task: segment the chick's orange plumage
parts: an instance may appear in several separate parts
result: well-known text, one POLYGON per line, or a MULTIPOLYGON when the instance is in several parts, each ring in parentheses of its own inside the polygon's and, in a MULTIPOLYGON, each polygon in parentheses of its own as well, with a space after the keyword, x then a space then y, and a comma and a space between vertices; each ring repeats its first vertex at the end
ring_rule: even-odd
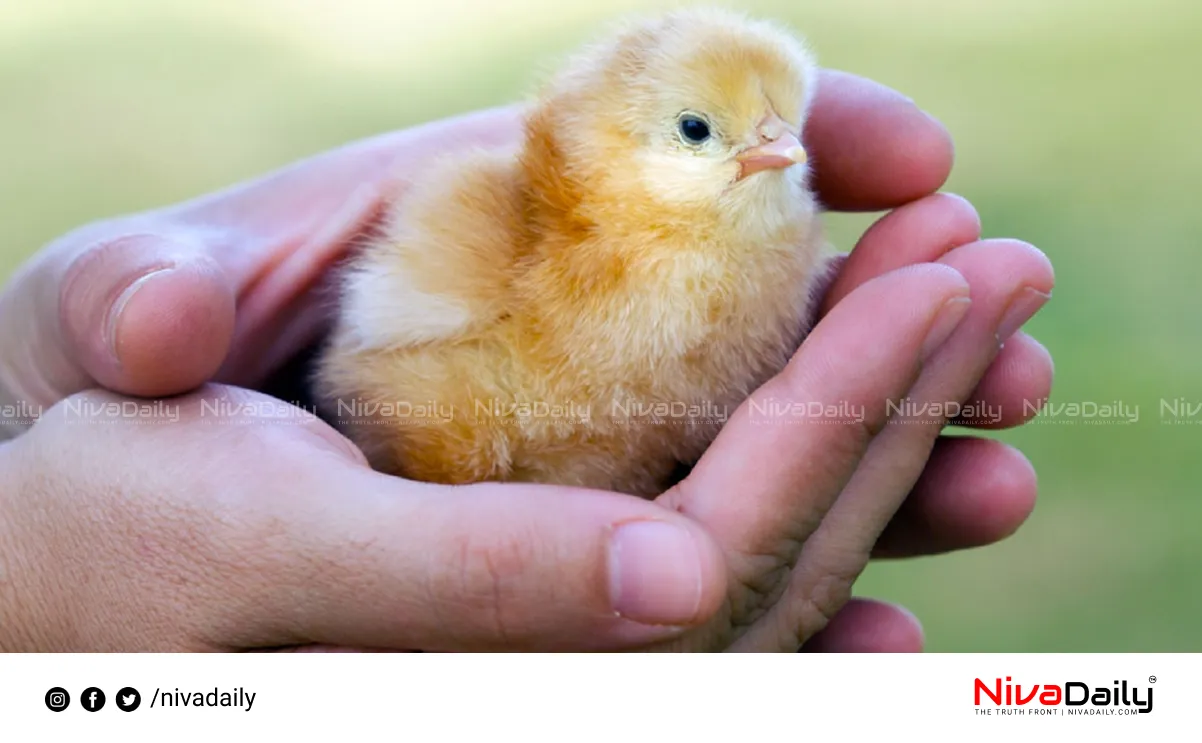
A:
POLYGON ((382 471, 443 484, 504 480, 576 485, 650 496, 662 492, 678 465, 695 462, 729 415, 753 390, 782 368, 806 332, 806 314, 815 271, 825 246, 798 141, 817 79, 813 60, 799 41, 773 25, 718 11, 687 11, 631 24, 574 58, 527 111, 523 140, 513 148, 456 155, 417 175, 383 231, 349 267, 338 324, 319 362, 315 384, 323 409, 382 471))

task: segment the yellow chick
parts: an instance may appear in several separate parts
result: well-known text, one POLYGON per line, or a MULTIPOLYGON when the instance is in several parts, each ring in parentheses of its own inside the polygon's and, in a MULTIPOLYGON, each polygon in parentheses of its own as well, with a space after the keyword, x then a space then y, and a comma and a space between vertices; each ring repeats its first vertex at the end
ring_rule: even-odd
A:
POLYGON ((361 447, 376 470, 449 485, 491 480, 551 483, 612 490, 651 498, 665 490, 677 468, 693 464, 747 395, 782 368, 807 332, 807 310, 816 269, 826 248, 806 170, 801 134, 817 80, 815 62, 801 41, 775 25, 726 12, 689 10, 629 23, 572 59, 527 110, 522 141, 513 149, 474 152, 447 158, 417 175, 382 231, 348 267, 337 326, 318 360, 314 384, 321 411, 361 447))

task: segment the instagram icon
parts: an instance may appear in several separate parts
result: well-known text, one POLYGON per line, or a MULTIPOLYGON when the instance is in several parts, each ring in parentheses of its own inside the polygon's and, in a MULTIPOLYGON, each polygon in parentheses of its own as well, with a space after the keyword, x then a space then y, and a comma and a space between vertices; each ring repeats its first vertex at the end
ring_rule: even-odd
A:
POLYGON ((70 705, 70 695, 63 687, 54 687, 47 691, 45 697, 46 706, 52 711, 57 712, 65 710, 70 705))

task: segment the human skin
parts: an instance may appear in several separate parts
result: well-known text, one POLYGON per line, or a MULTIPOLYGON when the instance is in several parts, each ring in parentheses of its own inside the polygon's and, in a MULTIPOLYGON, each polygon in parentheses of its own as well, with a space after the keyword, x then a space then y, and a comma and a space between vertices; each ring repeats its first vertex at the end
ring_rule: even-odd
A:
POLYGON ((216 425, 203 419, 201 400, 266 403, 280 371, 323 333, 329 317, 317 288, 358 232, 378 216, 384 199, 404 190, 403 177, 436 150, 509 141, 519 133, 514 110, 489 111, 361 142, 196 201, 87 226, 54 242, 18 273, 0 299, 0 401, 53 406, 34 427, 0 448, 0 650, 223 650, 288 647, 448 650, 553 649, 918 650, 923 638, 915 619, 896 606, 847 598, 868 558, 929 554, 993 543, 1018 529, 1035 502, 1035 476, 1022 454, 996 441, 940 437, 943 420, 886 422, 886 399, 983 402, 1004 412, 989 428, 1023 424, 1027 401, 1047 397, 1052 361, 1039 344, 1018 330, 1052 291, 1052 270, 1041 252, 1015 240, 981 240, 979 220, 966 200, 937 192, 951 170, 952 146, 944 129, 901 96, 862 78, 826 71, 807 135, 821 201, 833 210, 893 210, 868 231, 836 272, 817 312, 822 320, 787 368, 755 394, 763 399, 854 404, 869 413, 862 425, 766 424, 741 407, 697 468, 656 501, 548 486, 481 484, 452 489, 374 474, 348 441, 318 420, 236 414, 216 425), (80 417, 81 403, 178 394, 179 421, 156 424, 80 417))

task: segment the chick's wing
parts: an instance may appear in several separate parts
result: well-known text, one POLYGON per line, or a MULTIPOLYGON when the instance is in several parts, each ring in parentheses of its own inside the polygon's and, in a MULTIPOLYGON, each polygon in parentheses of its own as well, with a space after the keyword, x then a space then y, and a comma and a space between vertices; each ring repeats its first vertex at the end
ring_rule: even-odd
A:
POLYGON ((439 161, 414 175, 404 197, 397 201, 379 236, 370 241, 345 277, 342 318, 334 340, 346 351, 383 351, 463 337, 488 326, 505 313, 522 226, 520 170, 512 152, 482 151, 439 161))

